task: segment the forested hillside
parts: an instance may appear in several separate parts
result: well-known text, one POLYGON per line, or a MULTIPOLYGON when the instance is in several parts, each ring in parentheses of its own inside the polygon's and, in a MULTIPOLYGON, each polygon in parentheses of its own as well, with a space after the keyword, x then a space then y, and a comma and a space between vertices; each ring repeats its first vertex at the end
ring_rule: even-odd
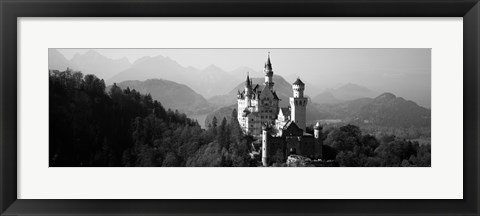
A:
POLYGON ((50 139, 49 158, 50 166, 189 166, 248 166, 247 138, 243 136, 236 121, 230 124, 224 119, 213 125, 207 130, 202 130, 198 124, 184 114, 165 109, 160 102, 152 100, 151 95, 143 95, 133 89, 122 89, 115 85, 106 93, 104 80, 97 77, 67 70, 63 72, 55 71, 50 71, 49 85, 50 139))

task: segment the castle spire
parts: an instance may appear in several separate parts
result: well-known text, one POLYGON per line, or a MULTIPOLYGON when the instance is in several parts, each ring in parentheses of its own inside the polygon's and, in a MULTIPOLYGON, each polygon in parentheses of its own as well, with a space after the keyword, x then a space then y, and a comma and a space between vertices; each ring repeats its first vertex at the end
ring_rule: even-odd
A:
POLYGON ((247 72, 246 84, 247 88, 249 86, 251 86, 251 81, 249 77, 249 72, 247 72))
POLYGON ((272 82, 273 72, 273 71, 270 58, 270 52, 268 52, 268 55, 267 60, 265 64, 264 70, 265 76, 265 85, 267 85, 272 91, 274 83, 272 82))
POLYGON ((272 67, 270 59, 270 52, 268 52, 268 56, 267 60, 265 64, 265 71, 272 71, 272 67))
POLYGON ((301 80, 299 76, 298 76, 296 80, 293 84, 294 85, 303 86, 304 88, 305 85, 301 80))

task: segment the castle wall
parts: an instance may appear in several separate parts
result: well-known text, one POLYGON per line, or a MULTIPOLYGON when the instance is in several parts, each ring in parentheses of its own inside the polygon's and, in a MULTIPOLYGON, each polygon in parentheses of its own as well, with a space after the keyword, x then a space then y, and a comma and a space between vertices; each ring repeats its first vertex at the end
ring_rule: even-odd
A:
POLYGON ((289 154, 290 150, 294 148, 296 150, 296 154, 308 157, 313 158, 314 154, 315 154, 314 141, 314 137, 312 136, 286 136, 285 139, 287 154, 289 154))
POLYGON ((259 99, 250 99, 246 98, 244 99, 238 99, 237 102, 237 117, 241 127, 246 132, 257 137, 261 137, 261 127, 263 123, 267 123, 274 124, 277 117, 278 109, 278 101, 267 99, 257 100, 259 99), (244 116, 243 113, 246 108, 251 112, 248 115, 244 116), (251 106, 248 106, 247 100, 249 100, 251 106))
POLYGON ((258 111, 260 115, 261 121, 265 123, 269 123, 274 124, 276 119, 276 115, 278 107, 275 106, 279 104, 273 103, 271 102, 273 101, 262 100, 260 105, 258 107, 258 111))
POLYGON ((268 141, 269 148, 268 151, 269 162, 270 164, 274 163, 278 161, 282 161, 282 162, 286 160, 286 150, 285 141, 283 137, 270 137, 268 141))

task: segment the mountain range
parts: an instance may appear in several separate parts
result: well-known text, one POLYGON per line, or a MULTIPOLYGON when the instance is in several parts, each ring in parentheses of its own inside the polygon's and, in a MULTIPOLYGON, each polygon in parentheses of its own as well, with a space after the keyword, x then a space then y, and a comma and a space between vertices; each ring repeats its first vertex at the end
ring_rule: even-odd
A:
MULTIPOLYGON (((145 94, 150 93, 153 99, 160 101, 165 107, 184 112, 188 115, 203 115, 202 119, 208 124, 215 115, 219 121, 224 117, 230 118, 232 112, 236 107, 237 92, 244 89, 245 76, 248 71, 253 78, 253 83, 262 85, 264 81, 263 73, 247 67, 241 67, 231 71, 226 71, 214 65, 201 69, 183 66, 168 57, 158 56, 141 58, 132 63, 125 59, 110 59, 93 50, 88 51, 83 54, 75 54, 71 60, 66 59, 58 50, 49 49, 49 69, 64 70, 68 67, 86 74, 94 74, 103 79, 110 85, 115 83, 123 89, 127 87, 145 94)), ((307 94, 316 96, 310 98, 307 107, 307 119, 313 120, 326 119, 340 119, 345 122, 367 123, 384 126, 401 127, 422 127, 430 125, 430 110, 420 106, 414 102, 398 97, 390 93, 379 94, 365 87, 351 83, 332 89, 328 89, 318 94, 319 91, 305 80, 307 94)), ((279 98, 281 107, 288 107, 292 89, 291 83, 278 74, 273 76, 274 87, 279 98)), ((292 73, 287 80, 294 79, 296 75, 292 73)))
POLYGON ((49 69, 64 70, 68 67, 74 70, 80 71, 85 74, 93 74, 102 79, 109 85, 129 80, 135 80, 144 81, 150 79, 161 79, 168 80, 186 85, 207 98, 217 95, 221 95, 226 93, 246 76, 247 72, 251 72, 254 75, 261 75, 261 73, 250 68, 245 67, 241 67, 231 71, 226 71, 214 65, 211 65, 203 69, 199 69, 192 67, 185 67, 168 57, 160 56, 162 55, 152 57, 148 56, 142 57, 131 64, 126 58, 118 59, 111 59, 106 57, 94 50, 90 50, 82 54, 75 54, 71 60, 66 59, 57 49, 49 49, 49 69))
POLYGON ((62 71, 67 69, 68 68, 78 70, 78 66, 74 64, 64 57, 65 56, 58 51, 59 50, 53 49, 49 49, 48 52, 48 69, 54 70, 58 70, 62 71))
POLYGON ((83 54, 76 53, 71 60, 66 59, 58 50, 54 49, 49 49, 49 69, 64 70, 68 67, 74 70, 81 71, 85 74, 93 74, 100 78, 105 80, 111 78, 116 74, 132 66, 132 64, 125 58, 114 60, 106 57, 94 50, 90 50, 83 54))
POLYGON ((70 61, 74 64, 78 66, 78 70, 97 75, 97 76, 107 80, 114 76, 120 71, 122 71, 132 66, 132 65, 127 58, 115 59, 111 59, 104 56, 94 50, 90 50, 83 54, 75 54, 70 61))
MULTIPOLYGON (((377 126, 397 128, 413 128, 430 127, 431 121, 431 111, 418 105, 414 102, 394 95, 390 93, 384 93, 374 98, 363 98, 341 102, 333 104, 320 104, 310 101, 307 106, 307 115, 308 123, 313 123, 319 120, 326 119, 339 120, 344 123, 350 123, 358 125, 363 124, 367 124, 377 126)), ((236 104, 222 107, 211 113, 206 118, 205 125, 210 124, 214 116, 220 121, 223 118, 229 119, 233 110, 237 108, 236 104)))

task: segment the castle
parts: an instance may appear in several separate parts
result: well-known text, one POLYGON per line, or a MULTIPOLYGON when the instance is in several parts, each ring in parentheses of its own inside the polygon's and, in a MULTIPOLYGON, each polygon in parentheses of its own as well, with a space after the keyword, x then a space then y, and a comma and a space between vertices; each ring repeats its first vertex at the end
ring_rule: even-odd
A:
POLYGON ((271 63, 269 54, 264 67, 265 80, 264 85, 254 84, 247 73, 244 91, 238 91, 237 98, 238 107, 237 112, 238 121, 244 133, 252 136, 258 141, 253 144, 261 148, 262 160, 263 166, 267 166, 275 162, 281 161, 285 161, 289 154, 296 154, 312 158, 322 158, 322 129, 318 122, 315 126, 313 135, 305 132, 306 126, 306 108, 308 100, 304 95, 305 85, 299 78, 292 84, 293 92, 293 97, 289 97, 290 107, 279 108, 279 98, 274 89, 272 64, 271 63))

